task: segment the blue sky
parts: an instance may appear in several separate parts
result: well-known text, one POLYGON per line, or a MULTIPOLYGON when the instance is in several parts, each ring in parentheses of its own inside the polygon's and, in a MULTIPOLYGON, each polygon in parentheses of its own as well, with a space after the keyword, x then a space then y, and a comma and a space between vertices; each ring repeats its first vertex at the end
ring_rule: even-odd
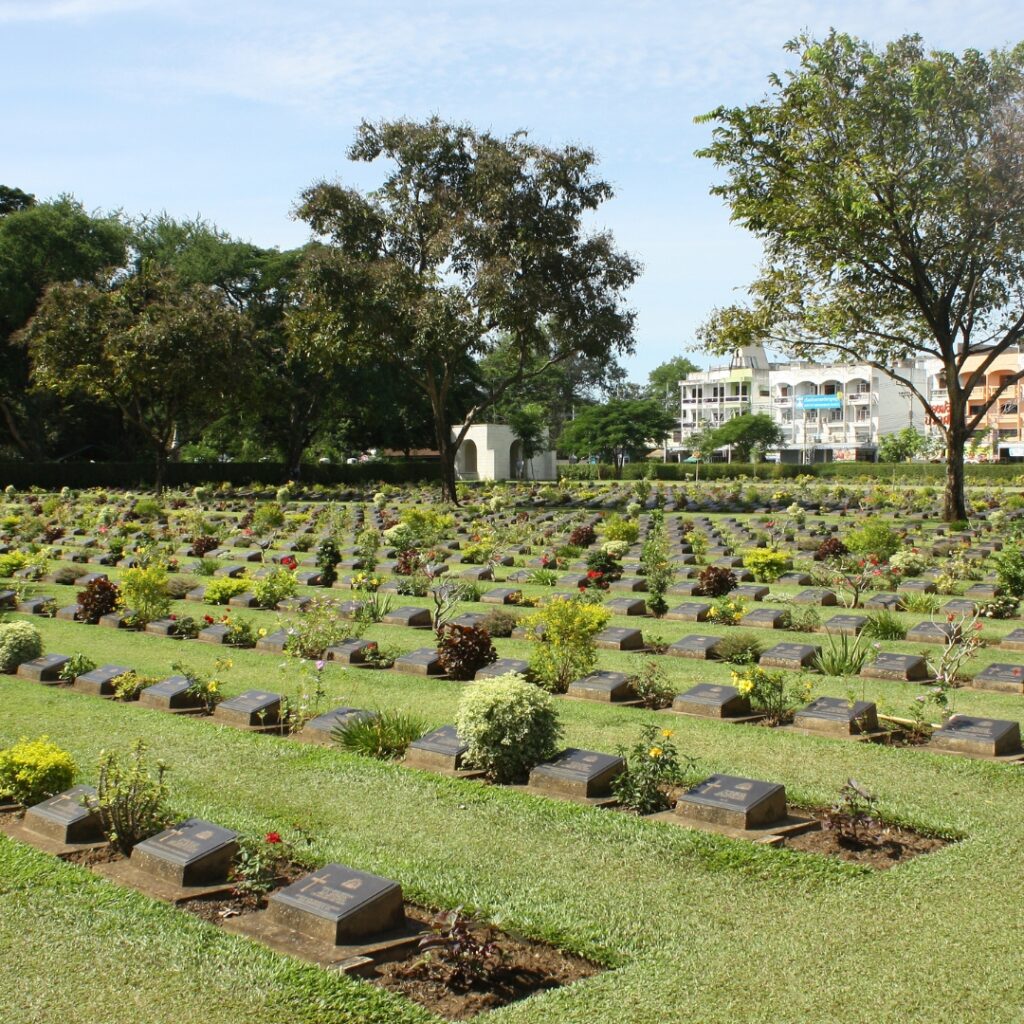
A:
POLYGON ((751 102, 764 92, 767 75, 790 65, 782 45, 804 28, 821 35, 833 26, 880 43, 910 30, 922 33, 929 46, 956 50, 1002 46, 1024 40, 1024 4, 1010 0, 839 3, 765 0, 688 3, 573 0, 551 3, 409 2, 177 0, 0 0, 0 89, 5 101, 0 181, 45 196, 72 191, 90 208, 203 216, 233 234, 263 245, 292 246, 306 240, 306 229, 289 216, 301 188, 324 176, 372 187, 380 170, 347 164, 344 154, 359 120, 434 114, 504 133, 523 127, 545 144, 580 143, 594 148, 618 193, 599 218, 646 267, 629 300, 638 313, 637 354, 626 362, 636 380, 663 360, 682 353, 713 306, 732 300, 755 271, 760 250, 708 192, 716 169, 692 156, 710 131, 692 119, 721 103, 751 102))

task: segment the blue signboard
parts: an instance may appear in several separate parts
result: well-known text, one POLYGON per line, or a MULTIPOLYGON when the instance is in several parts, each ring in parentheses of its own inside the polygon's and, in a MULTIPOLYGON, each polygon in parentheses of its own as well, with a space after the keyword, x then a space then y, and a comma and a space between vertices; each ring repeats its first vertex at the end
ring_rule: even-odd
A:
POLYGON ((842 395, 834 394, 832 395, 806 395, 797 397, 797 406, 806 410, 842 409, 842 395))

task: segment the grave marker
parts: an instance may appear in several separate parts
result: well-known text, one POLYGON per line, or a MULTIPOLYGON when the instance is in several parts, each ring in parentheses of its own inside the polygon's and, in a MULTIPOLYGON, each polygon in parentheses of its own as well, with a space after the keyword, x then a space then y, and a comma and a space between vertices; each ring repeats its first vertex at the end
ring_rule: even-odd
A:
POLYGON ((787 814, 785 788, 779 784, 721 774, 715 774, 691 789, 677 801, 675 812, 683 818, 743 830, 763 829, 785 821, 787 814))
POLYGON ((529 776, 529 788, 543 793, 580 799, 591 799, 608 797, 612 780, 625 770, 625 760, 619 756, 573 748, 562 751, 559 756, 532 769, 529 776))
POLYGON ((402 888, 397 882, 336 864, 328 864, 272 895, 268 902, 268 918, 273 924, 333 945, 340 945, 400 928, 405 922, 402 888))
POLYGON ((674 698, 672 707, 675 712, 697 716, 722 719, 747 716, 751 715, 751 707, 748 697, 741 695, 736 687, 703 683, 695 686, 674 698))
POLYGON ((238 833, 194 817, 133 847, 130 859, 133 866, 148 874, 182 887, 212 885, 226 881, 234 857, 238 850, 238 833))
POLYGON ((1021 753, 1021 740, 1019 723, 1014 721, 991 719, 958 714, 953 716, 933 733, 929 745, 938 749, 979 756, 994 757, 1010 756, 1021 753))

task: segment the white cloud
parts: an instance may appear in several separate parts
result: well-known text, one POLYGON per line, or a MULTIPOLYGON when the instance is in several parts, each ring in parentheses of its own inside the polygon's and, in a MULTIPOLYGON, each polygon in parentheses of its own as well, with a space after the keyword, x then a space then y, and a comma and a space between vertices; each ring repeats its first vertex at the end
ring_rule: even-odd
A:
POLYGON ((79 21, 157 6, 156 0, 0 0, 0 22, 71 21, 79 21))

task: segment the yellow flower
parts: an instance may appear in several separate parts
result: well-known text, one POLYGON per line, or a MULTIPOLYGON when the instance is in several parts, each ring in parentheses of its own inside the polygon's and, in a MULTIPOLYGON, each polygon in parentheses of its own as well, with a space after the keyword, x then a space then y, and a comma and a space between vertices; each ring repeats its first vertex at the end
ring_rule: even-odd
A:
POLYGON ((219 683, 215 680, 211 680, 208 684, 207 688, 209 692, 213 693, 217 692, 219 683))
POLYGON ((708 612, 708 618, 716 618, 718 615, 718 608, 712 607, 708 612))
POLYGON ((649 749, 649 756, 654 759, 660 758, 663 753, 663 749, 656 746, 649 749))
POLYGON ((738 685, 737 689, 741 695, 746 696, 750 694, 754 688, 752 680, 741 680, 738 685))
POLYGON ((663 729, 660 734, 665 738, 671 738, 674 734, 673 730, 669 729, 663 729))
POLYGON ((258 635, 261 639, 267 635, 267 631, 266 628, 260 628, 258 631, 258 635))

